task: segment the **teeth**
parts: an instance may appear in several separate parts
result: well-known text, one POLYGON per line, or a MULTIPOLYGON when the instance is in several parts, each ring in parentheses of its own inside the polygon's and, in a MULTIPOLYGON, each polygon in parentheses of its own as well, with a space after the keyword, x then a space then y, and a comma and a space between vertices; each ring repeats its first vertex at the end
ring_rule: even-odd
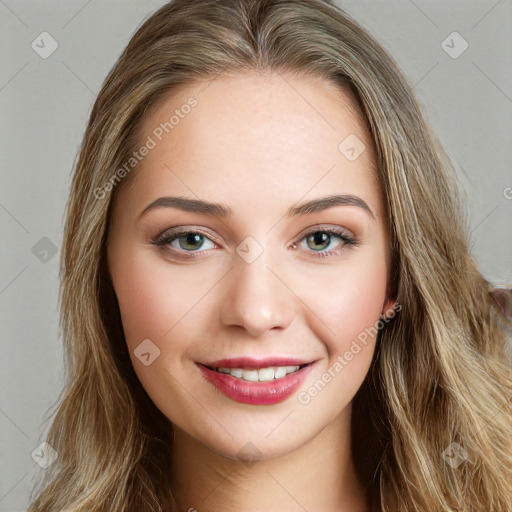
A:
POLYGON ((284 377, 287 373, 286 367, 277 367, 275 370, 275 379, 284 377))
POLYGON ((274 367, 262 368, 258 370, 254 369, 226 368, 224 367, 216 368, 217 372, 226 373, 240 379, 252 382, 264 382, 271 381, 275 379, 279 379, 290 373, 292 373, 298 370, 300 366, 286 366, 282 367, 274 367))

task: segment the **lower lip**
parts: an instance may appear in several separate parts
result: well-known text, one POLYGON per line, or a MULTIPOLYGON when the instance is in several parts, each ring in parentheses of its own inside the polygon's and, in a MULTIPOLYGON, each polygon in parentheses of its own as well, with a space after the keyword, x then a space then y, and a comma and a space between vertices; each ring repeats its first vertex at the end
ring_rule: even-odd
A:
POLYGON ((279 379, 265 382, 252 382, 243 380, 232 376, 232 375, 215 371, 201 364, 198 365, 206 379, 211 383, 225 395, 230 398, 238 402, 256 405, 268 405, 277 403, 283 401, 295 392, 305 379, 312 369, 313 362, 302 368, 279 379))

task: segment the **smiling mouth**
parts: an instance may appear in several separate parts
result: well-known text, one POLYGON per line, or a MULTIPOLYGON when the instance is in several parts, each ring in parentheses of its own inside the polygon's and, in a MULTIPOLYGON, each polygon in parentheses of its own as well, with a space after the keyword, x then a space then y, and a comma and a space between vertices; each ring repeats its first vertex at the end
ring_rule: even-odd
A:
POLYGON ((258 368, 238 368, 214 367, 203 365, 210 369, 219 373, 227 374, 237 379, 252 382, 268 382, 282 379, 288 375, 294 373, 307 366, 312 363, 307 363, 307 364, 288 366, 273 366, 258 368))
POLYGON ((290 397, 302 384, 312 372, 316 361, 304 364, 290 365, 295 361, 283 358, 265 362, 268 364, 274 362, 273 366, 262 366, 249 359, 239 358, 240 359, 222 360, 216 361, 212 367, 200 363, 196 363, 205 379, 225 396, 237 402, 253 405, 270 405, 279 403, 290 397), (289 363, 284 366, 277 366, 275 363, 289 363), (227 364, 232 367, 216 366, 220 364, 227 364))

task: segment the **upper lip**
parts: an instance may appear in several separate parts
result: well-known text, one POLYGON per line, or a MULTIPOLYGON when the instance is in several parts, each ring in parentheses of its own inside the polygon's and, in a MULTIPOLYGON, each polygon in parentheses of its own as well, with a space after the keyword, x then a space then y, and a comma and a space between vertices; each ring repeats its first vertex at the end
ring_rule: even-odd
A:
POLYGON ((269 367, 284 366, 301 366, 314 362, 310 360, 303 360, 292 357, 280 357, 276 356, 272 357, 258 358, 247 357, 241 356, 243 357, 237 357, 218 360, 206 363, 199 363, 211 368, 250 368, 257 369, 269 367))

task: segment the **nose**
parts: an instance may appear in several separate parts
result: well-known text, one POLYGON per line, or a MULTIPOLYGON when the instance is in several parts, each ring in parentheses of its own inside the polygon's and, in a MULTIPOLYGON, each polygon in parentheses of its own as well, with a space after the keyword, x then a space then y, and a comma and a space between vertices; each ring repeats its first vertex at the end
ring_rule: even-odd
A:
POLYGON ((259 337, 271 330, 288 328, 293 319, 296 305, 295 296, 283 276, 270 265, 265 250, 255 261, 248 263, 242 258, 235 258, 234 269, 227 275, 230 282, 226 283, 224 299, 220 308, 221 322, 226 326, 242 328, 253 337, 259 337))

